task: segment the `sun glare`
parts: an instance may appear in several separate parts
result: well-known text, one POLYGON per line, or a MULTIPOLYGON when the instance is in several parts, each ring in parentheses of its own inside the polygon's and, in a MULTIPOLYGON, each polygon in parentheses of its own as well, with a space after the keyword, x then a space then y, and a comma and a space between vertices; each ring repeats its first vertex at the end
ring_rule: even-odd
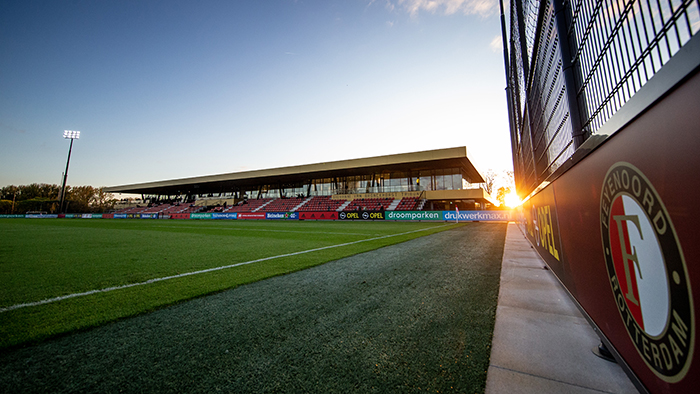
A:
POLYGON ((504 201, 506 206, 510 208, 513 208, 519 206, 522 202, 518 196, 515 192, 510 192, 505 196, 504 201))

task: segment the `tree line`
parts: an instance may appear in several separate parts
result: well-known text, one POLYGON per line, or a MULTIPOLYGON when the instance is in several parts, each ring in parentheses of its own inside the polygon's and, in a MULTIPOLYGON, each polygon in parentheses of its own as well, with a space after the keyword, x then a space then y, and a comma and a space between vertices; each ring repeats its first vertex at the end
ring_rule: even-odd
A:
MULTIPOLYGON (((25 214, 29 212, 37 212, 58 213, 61 186, 53 184, 34 183, 29 185, 13 186, 15 185, 6 186, 0 189, 0 214, 25 214)), ((66 186, 66 192, 64 200, 64 211, 74 213, 104 213, 114 209, 116 200, 112 194, 105 192, 103 187, 96 188, 91 186, 66 186)))

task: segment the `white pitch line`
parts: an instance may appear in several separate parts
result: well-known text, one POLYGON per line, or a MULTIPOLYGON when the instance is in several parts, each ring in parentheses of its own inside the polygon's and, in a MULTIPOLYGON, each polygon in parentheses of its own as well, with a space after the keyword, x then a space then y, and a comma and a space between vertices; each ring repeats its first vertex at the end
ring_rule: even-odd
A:
POLYGON ((445 225, 425 228, 397 234, 388 235, 356 241, 334 245, 274 256, 228 265, 201 270, 175 275, 151 279, 143 282, 135 283, 76 293, 66 295, 33 302, 12 305, 12 306, 0 308, 0 313, 6 312, 22 308, 42 305, 78 297, 86 296, 99 293, 103 293, 139 286, 194 275, 222 270, 269 260, 293 256, 360 243, 409 234, 417 232, 429 230, 434 228, 446 226, 451 224, 443 224, 445 225))

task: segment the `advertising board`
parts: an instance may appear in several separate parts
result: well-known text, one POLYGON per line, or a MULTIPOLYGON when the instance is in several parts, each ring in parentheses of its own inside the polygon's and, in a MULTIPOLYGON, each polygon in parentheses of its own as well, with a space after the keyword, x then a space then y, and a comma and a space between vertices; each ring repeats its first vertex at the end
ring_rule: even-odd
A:
POLYGON ((411 221, 434 220, 439 221, 443 220, 443 216, 442 212, 438 211, 387 211, 385 215, 385 220, 407 220, 411 221))
POLYGON ((170 214, 170 219, 190 219, 190 213, 176 213, 174 214, 170 214))
POLYGON ((113 218, 116 219, 125 219, 127 218, 127 214, 121 213, 115 213, 114 215, 113 213, 113 218))
POLYGON ((0 218, 25 218, 25 215, 23 214, 0 214, 0 218))
POLYGON ((190 219, 212 219, 212 213, 190 213, 190 219))
POLYGON ((338 219, 341 220, 385 220, 385 211, 350 211, 346 212, 344 211, 338 213, 338 219))
POLYGON ((267 212, 265 218, 269 220, 298 220, 300 215, 296 212, 267 212))
POLYGON ((242 213, 238 213, 237 218, 240 219, 263 219, 267 218, 265 213, 260 213, 240 212, 242 213))
POLYGON ((234 212, 226 212, 224 213, 212 213, 212 219, 237 219, 238 217, 238 213, 234 212))
POLYGON ((27 218, 38 219, 57 218, 58 218, 58 214, 26 214, 25 217, 27 218))
POLYGON ((103 216, 102 214, 98 214, 84 213, 85 214, 80 214, 79 217, 83 219, 99 219, 103 218, 103 216))
POLYGON ((493 211, 459 211, 459 218, 457 219, 456 211, 443 211, 442 214, 443 220, 447 221, 511 221, 511 211, 493 211))
POLYGON ((338 220, 338 212, 299 212, 299 219, 302 220, 338 220))
POLYGON ((135 214, 134 217, 134 218, 145 219, 158 219, 159 215, 158 213, 143 213, 139 214, 135 214))

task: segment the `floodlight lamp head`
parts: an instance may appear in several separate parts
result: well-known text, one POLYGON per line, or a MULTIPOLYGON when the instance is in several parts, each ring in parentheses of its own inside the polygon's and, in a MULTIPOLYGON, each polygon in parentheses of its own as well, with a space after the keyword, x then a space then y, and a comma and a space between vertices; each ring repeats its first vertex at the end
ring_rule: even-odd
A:
POLYGON ((80 131, 78 131, 64 130, 64 132, 63 137, 67 139, 79 139, 80 135, 80 131))

